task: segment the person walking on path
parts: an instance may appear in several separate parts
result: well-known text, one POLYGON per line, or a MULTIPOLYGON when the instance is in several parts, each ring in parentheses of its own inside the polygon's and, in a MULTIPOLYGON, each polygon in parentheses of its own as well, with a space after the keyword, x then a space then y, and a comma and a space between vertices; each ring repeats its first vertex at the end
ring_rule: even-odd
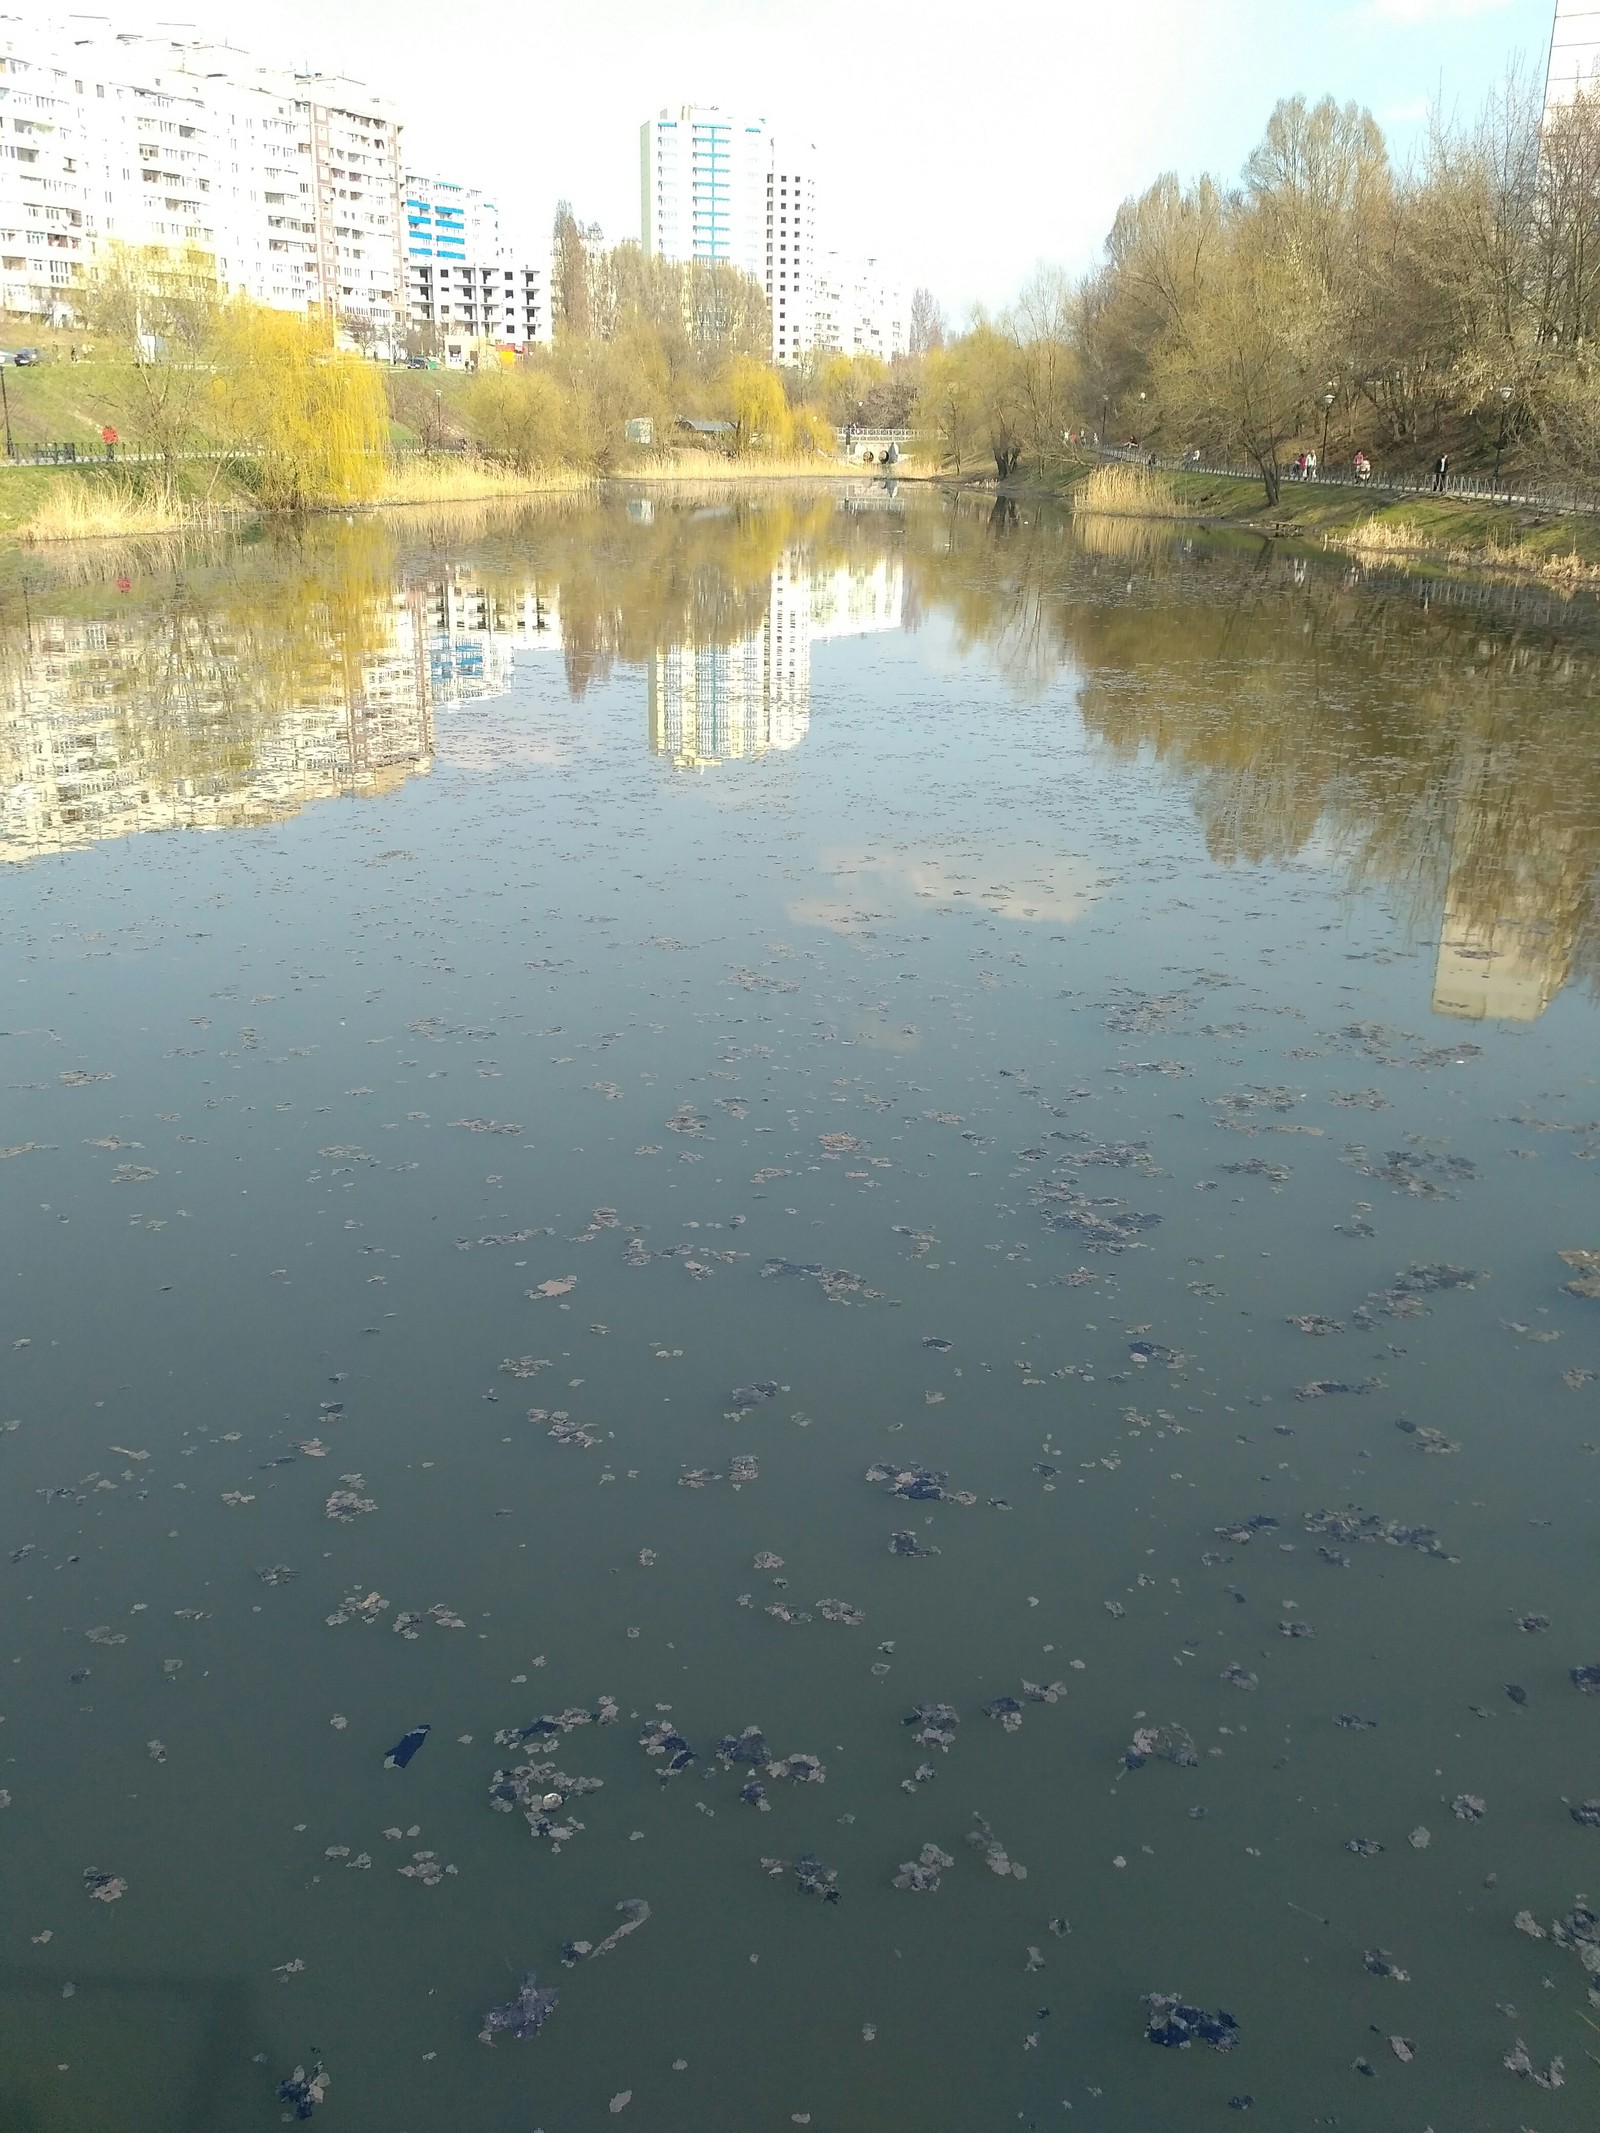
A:
POLYGON ((1437 494, 1446 490, 1449 465, 1449 453, 1441 453, 1435 462, 1433 472, 1433 489, 1437 494))

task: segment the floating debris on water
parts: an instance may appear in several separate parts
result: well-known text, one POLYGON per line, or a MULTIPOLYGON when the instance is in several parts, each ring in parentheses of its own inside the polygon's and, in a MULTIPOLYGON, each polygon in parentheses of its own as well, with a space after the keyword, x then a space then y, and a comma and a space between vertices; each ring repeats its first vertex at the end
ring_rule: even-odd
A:
POLYGON ((946 1752, 954 1745, 960 1721, 959 1713, 948 1703, 917 1703, 902 1724, 919 1728, 912 1737, 920 1746, 936 1746, 946 1752))
POLYGON ((1304 1521, 1306 1533, 1323 1535, 1337 1542, 1382 1543, 1393 1546, 1410 1548, 1446 1560, 1446 1552, 1433 1528, 1423 1526, 1413 1526, 1353 1508, 1345 1512, 1321 1510, 1307 1513, 1304 1521))
POLYGON ((1558 1255, 1564 1263, 1575 1270, 1574 1278, 1564 1283, 1563 1288, 1566 1293, 1583 1299, 1600 1301, 1600 1250, 1583 1248, 1561 1250, 1558 1255))
POLYGON ((752 1411, 762 1404, 776 1398, 780 1388, 777 1381, 758 1381, 755 1385, 735 1387, 730 1395, 730 1417, 736 1418, 752 1411))
POLYGON ((1239 2041, 1239 2024, 1229 2012, 1220 2009, 1213 2013, 1185 2002, 1178 1994, 1149 1994, 1144 2001, 1149 2013, 1145 2034, 1148 2041, 1167 2048, 1186 2049, 1199 2042, 1218 2052, 1229 2052, 1239 2041))
POLYGON ((1563 2059, 1559 2055, 1552 2057, 1542 2069, 1534 2061, 1524 2041, 1519 2036, 1510 2050, 1505 2054, 1502 2063, 1507 2070, 1543 2090, 1553 2092, 1564 2087, 1566 2078, 1563 2059))
POLYGON ((317 2060, 309 2071, 302 2065, 297 2065, 291 2074, 278 2083, 276 2093, 278 2100, 291 2105, 297 2120, 309 2120, 314 2109, 325 2100, 330 2080, 322 2061, 317 2060))
POLYGON ((615 1908, 623 1915, 623 1922, 597 1944, 581 1941, 569 1941, 564 1944, 561 1959, 565 1967, 575 1967, 580 1960, 597 1960, 613 1951, 623 1939, 640 1928, 651 1916, 651 1906, 642 1898, 627 1898, 619 1901, 615 1908))
POLYGON ((942 1873, 954 1867, 954 1857, 930 1842, 924 1844, 915 1860, 901 1863, 892 1885, 897 1888, 930 1893, 939 1889, 942 1873))
POLYGON ((666 1758, 666 1767, 661 1773, 663 1779, 679 1773, 696 1760, 695 1751, 668 1720, 659 1719, 646 1724, 639 1737, 639 1744, 651 1758, 666 1758))
POLYGON ((986 1864, 995 1875, 1021 1880, 1027 1878, 1027 1868, 1012 1859, 983 1816, 975 1811, 972 1817, 977 1827, 967 1833, 966 1840, 968 1844, 983 1851, 986 1864))
POLYGON ((492 2045, 496 2036, 501 2034, 517 2039, 525 2039, 537 2036, 555 2010, 560 1996, 557 1988, 537 1986, 536 1974, 529 1972, 514 2000, 488 2010, 479 2034, 479 2041, 492 2045))
POLYGON ((886 1484, 890 1494, 911 1501, 949 1502, 969 1506, 977 1502, 976 1494, 966 1491, 950 1491, 944 1485, 949 1478, 946 1472, 918 1466, 897 1467, 879 1462, 868 1468, 865 1477, 868 1482, 886 1484))
POLYGON ((431 1732, 431 1725, 423 1724, 409 1730, 384 1757, 384 1767, 391 1769, 404 1769, 420 1749, 431 1732))
POLYGON ((1141 1726, 1136 1729, 1128 1748, 1123 1751, 1122 1762, 1128 1770, 1142 1769, 1153 1756, 1180 1767, 1198 1767, 1200 1759, 1192 1737, 1184 1727, 1175 1723, 1159 1726, 1141 1726))
POLYGON ((825 1783, 827 1771, 818 1757, 807 1754, 794 1754, 767 1765, 767 1775, 774 1779, 789 1779, 799 1783, 825 1783))
MULTIPOLYGON (((808 1853, 800 1856, 792 1865, 798 1892, 819 1896, 826 1903, 835 1904, 840 1901, 837 1870, 825 1867, 814 1855, 808 1853)), ((791 1870, 787 1862, 779 1858, 763 1857, 760 1862, 763 1870, 773 1877, 778 1877, 791 1870)))

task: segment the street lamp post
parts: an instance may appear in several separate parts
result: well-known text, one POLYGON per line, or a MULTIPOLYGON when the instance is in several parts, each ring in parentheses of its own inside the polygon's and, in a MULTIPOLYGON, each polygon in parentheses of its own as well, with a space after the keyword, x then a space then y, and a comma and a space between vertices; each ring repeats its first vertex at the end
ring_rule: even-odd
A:
POLYGON ((1503 385, 1497 389, 1501 407, 1496 453, 1494 479, 1495 489, 1499 489, 1501 461, 1505 439, 1508 410, 1513 394, 1513 388, 1509 385, 1503 385))
POLYGON ((0 408, 3 408, 6 456, 8 460, 15 457, 9 413, 9 401, 5 374, 6 366, 0 362, 0 408))
POLYGON ((1323 420, 1322 449, 1319 465, 1319 473, 1325 470, 1327 460, 1329 419, 1336 395, 1334 390, 1330 389, 1321 396, 1324 413, 1323 420))

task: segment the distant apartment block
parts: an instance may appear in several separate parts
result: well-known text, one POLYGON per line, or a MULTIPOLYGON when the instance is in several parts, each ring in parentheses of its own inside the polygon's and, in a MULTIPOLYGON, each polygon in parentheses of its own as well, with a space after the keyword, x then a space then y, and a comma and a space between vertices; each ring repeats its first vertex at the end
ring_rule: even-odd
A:
POLYGON ((1600 66, 1600 4, 1595 0, 1557 0, 1547 72, 1545 109, 1570 101, 1577 93, 1593 91, 1600 66))
POLYGON ((641 129, 641 241, 646 256, 676 262, 726 262, 761 281, 766 265, 765 218, 770 145, 765 120, 735 116, 713 107, 689 105, 645 121, 641 129))
POLYGON ((403 183, 408 325, 448 360, 462 362, 477 343, 519 348, 549 339, 548 271, 516 253, 503 237, 498 206, 480 190, 451 180, 410 172, 403 183))
POLYGON ((742 118, 707 105, 664 110, 641 127, 641 237, 645 255, 673 261, 726 261, 761 283, 771 310, 773 361, 795 364, 815 350, 868 353, 890 360, 909 346, 909 314, 905 296, 877 258, 818 251, 819 183, 815 148, 772 137, 763 119, 742 118))
POLYGON ((772 317, 772 354, 779 364, 796 364, 813 348, 815 337, 816 218, 815 150, 793 149, 775 142, 766 175, 766 203, 764 281, 772 317))
POLYGON ((830 251, 818 263, 815 276, 814 321, 815 346, 853 356, 867 353, 887 362, 906 353, 909 346, 909 309, 904 290, 890 278, 882 261, 871 257, 860 258, 830 251))
MULTIPOLYGON (((395 107, 359 80, 269 67, 238 47, 205 41, 179 30, 153 35, 115 31, 103 17, 72 17, 63 22, 0 15, 0 302, 8 312, 65 322, 74 314, 74 294, 97 250, 112 242, 200 250, 213 259, 223 288, 277 308, 316 307, 370 342, 393 347, 403 334, 409 306, 401 194, 401 123, 395 107)), ((504 313, 503 271, 491 293, 504 313)), ((523 303, 525 280, 514 280, 514 309, 523 303)))

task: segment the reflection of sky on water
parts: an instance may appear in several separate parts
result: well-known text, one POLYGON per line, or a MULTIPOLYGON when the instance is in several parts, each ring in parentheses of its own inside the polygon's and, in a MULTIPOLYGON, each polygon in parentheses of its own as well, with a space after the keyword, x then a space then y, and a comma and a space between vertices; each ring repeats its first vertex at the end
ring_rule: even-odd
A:
POLYGON ((919 904, 933 904, 949 916, 963 901, 997 917, 1031 923, 1072 923, 1096 900, 1094 871, 1079 859, 1046 857, 1037 850, 986 843, 981 864, 962 864, 958 857, 882 856, 861 850, 825 849, 818 855, 818 871, 840 885, 840 895, 790 899, 785 909, 794 923, 823 926, 846 933, 887 916, 903 918, 919 904))

